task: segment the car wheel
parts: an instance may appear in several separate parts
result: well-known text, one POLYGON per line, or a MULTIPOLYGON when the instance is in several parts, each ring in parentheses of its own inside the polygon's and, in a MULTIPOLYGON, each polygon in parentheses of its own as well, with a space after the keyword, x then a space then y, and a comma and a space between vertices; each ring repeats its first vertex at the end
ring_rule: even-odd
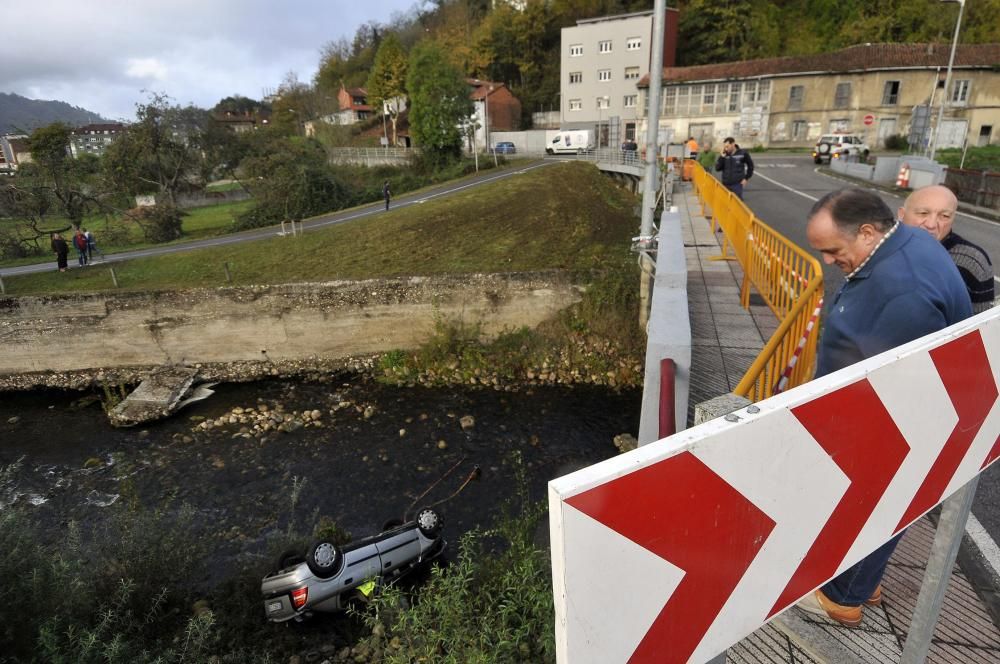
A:
POLYGON ((284 569, 298 565, 306 561, 306 559, 298 549, 289 549, 282 553, 279 558, 279 569, 284 569))
POLYGON ((442 525, 441 519, 437 512, 428 508, 424 508, 417 514, 416 521, 418 528, 425 537, 432 539, 436 538, 440 533, 442 525))
POLYGON ((328 541, 321 540, 310 546, 306 558, 306 562, 311 572, 316 576, 322 579, 330 578, 338 572, 343 562, 343 555, 337 546, 328 541))
POLYGON ((830 144, 826 143, 820 143, 817 147, 817 152, 823 155, 829 154, 831 148, 830 144))
POLYGON ((867 149, 863 151, 863 158, 866 162, 867 161, 870 153, 867 149))
POLYGON ((814 157, 814 163, 817 164, 822 164, 822 158, 818 157, 814 157))

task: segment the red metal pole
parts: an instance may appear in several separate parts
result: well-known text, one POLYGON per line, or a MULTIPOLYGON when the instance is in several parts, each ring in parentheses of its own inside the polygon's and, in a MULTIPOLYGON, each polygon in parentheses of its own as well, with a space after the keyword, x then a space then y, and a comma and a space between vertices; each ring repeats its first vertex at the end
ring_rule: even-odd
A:
POLYGON ((675 393, 675 362, 671 359, 667 358, 662 360, 660 365, 659 416, 659 437, 663 438, 672 435, 676 432, 675 393))

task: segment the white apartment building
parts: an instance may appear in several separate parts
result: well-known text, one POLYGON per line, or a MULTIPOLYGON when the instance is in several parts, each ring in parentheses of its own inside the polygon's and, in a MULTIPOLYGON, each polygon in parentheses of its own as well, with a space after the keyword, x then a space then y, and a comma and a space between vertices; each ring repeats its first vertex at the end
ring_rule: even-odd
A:
MULTIPOLYGON (((635 138, 636 119, 643 116, 638 107, 639 99, 638 81, 649 72, 653 22, 653 11, 647 11, 577 21, 576 26, 562 28, 560 66, 560 115, 562 129, 593 129, 599 146, 616 145, 627 138, 635 138)), ((676 45, 678 11, 668 7, 665 22, 664 67, 672 66, 676 45)))

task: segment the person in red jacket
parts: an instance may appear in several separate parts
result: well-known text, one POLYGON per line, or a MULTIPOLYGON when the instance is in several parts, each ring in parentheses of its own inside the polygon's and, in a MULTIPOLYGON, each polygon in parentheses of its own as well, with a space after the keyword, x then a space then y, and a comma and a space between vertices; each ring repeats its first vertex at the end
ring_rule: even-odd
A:
POLYGON ((80 229, 78 228, 73 238, 73 244, 77 251, 79 265, 83 266, 87 265, 87 245, 88 245, 86 237, 80 229))

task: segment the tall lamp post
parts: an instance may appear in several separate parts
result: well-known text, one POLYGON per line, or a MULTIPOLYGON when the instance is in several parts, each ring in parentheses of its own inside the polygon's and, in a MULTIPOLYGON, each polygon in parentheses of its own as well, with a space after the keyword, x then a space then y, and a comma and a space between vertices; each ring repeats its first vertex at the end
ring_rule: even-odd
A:
POLYGON ((950 89, 953 64, 955 56, 964 8, 965 0, 939 0, 942 2, 952 3, 957 2, 960 6, 955 28, 951 50, 947 69, 945 85, 943 93, 936 126, 934 131, 929 158, 933 160, 935 156, 946 104, 950 103, 950 95, 952 94, 950 89))

